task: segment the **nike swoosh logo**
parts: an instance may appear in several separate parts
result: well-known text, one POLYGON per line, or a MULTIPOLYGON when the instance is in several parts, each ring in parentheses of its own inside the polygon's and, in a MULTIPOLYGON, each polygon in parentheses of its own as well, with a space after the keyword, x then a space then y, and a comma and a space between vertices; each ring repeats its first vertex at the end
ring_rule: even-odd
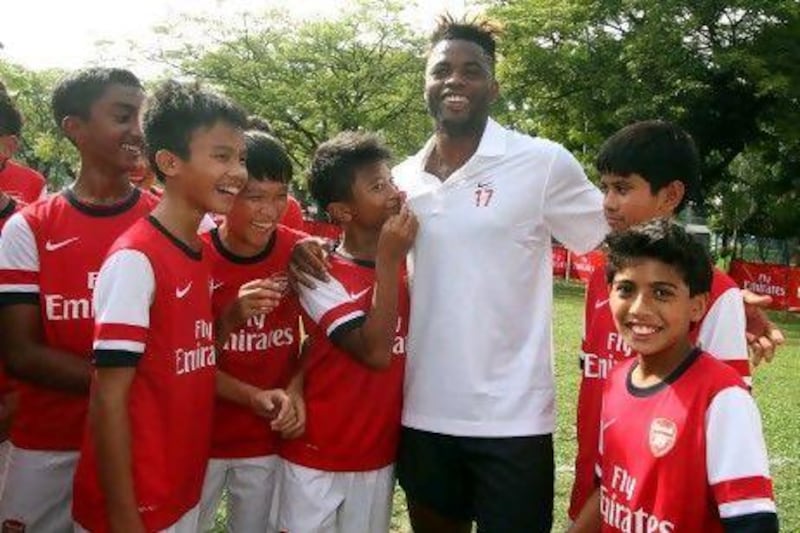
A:
POLYGON ((75 237, 58 242, 54 243, 49 240, 45 243, 45 249, 50 252, 55 251, 75 242, 79 240, 79 237, 75 237))
POLYGON ((215 291, 224 285, 224 282, 217 283, 216 282, 212 283, 211 289, 213 293, 215 291))
POLYGON ((609 301, 609 299, 608 298, 603 300, 595 302, 594 307, 596 308, 594 309, 599 309, 606 305, 609 301))
POLYGON ((192 282, 190 282, 184 289, 176 288, 176 296, 178 299, 182 299, 188 293, 191 288, 192 284, 192 282))
POLYGON ((486 181, 488 182, 479 182, 477 185, 477 187, 481 188, 488 187, 492 185, 492 182, 490 181, 486 181))
POLYGON ((365 294, 371 290, 371 287, 358 292, 359 293, 350 294, 351 299, 353 300, 357 300, 364 296, 365 294))

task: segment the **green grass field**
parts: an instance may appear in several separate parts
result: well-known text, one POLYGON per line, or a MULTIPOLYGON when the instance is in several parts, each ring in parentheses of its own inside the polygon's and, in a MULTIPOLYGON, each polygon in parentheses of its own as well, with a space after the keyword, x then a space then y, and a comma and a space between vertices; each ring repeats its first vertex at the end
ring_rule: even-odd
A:
MULTIPOLYGON (((782 530, 789 532, 800 531, 800 407, 800 388, 795 380, 800 379, 800 316, 786 313, 772 313, 771 317, 787 335, 787 344, 781 350, 773 363, 755 370, 754 393, 762 414, 781 521, 782 530)), ((575 449, 575 415, 578 378, 577 358, 582 320, 583 285, 559 283, 555 287, 554 339, 556 348, 556 377, 558 385, 558 424, 555 437, 556 449, 556 491, 554 532, 564 531, 575 449)), ((402 491, 397 488, 391 529, 392 533, 409 533, 411 529, 408 523, 402 491)), ((218 531, 223 531, 221 524, 225 512, 220 509, 218 531)))
MULTIPOLYGON (((800 388, 795 380, 800 379, 800 316, 774 312, 771 317, 787 335, 787 342, 772 364, 755 369, 754 393, 761 411, 771 464, 771 473, 774 480, 782 531, 793 532, 800 531, 800 440, 800 388)), ((555 437, 556 453, 556 491, 554 532, 564 531, 575 449, 575 429, 574 424, 579 373, 577 363, 582 320, 583 285, 559 283, 555 287, 554 339, 556 350, 556 364, 558 423, 555 437)), ((397 490, 392 527, 392 533, 407 533, 411 531, 406 516, 402 491, 397 490)))

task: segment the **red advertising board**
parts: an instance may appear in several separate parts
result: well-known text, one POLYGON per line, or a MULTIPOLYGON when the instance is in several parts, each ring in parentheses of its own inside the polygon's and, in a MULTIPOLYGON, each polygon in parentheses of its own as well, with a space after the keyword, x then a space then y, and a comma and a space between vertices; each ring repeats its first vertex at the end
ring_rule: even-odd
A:
POLYGON ((789 277, 792 269, 785 266, 766 263, 756 263, 734 260, 730 264, 729 274, 741 288, 746 289, 758 294, 765 294, 773 297, 771 307, 775 309, 786 309, 789 299, 789 277))
POLYGON ((800 267, 790 268, 788 276, 787 306, 790 311, 800 312, 800 267))
POLYGON ((570 278, 577 279, 584 283, 588 283, 595 269, 601 267, 604 262, 604 256, 601 251, 596 250, 583 255, 578 255, 570 253, 571 268, 570 273, 570 278))
POLYGON ((553 276, 564 278, 565 275, 568 261, 568 251, 563 246, 555 245, 552 249, 553 276))

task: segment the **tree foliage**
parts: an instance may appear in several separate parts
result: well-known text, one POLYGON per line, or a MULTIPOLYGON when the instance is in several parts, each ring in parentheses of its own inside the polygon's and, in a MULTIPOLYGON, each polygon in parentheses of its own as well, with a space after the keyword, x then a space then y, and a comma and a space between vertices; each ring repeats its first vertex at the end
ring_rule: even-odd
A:
POLYGON ((743 180, 734 163, 739 157, 761 162, 758 179, 745 188, 756 202, 743 221, 738 219, 743 210, 731 209, 734 217, 717 217, 719 228, 728 231, 738 227, 786 236, 800 231, 800 209, 788 214, 781 204, 797 200, 797 141, 800 130, 798 95, 800 86, 800 34, 797 0, 511 0, 498 2, 491 13, 505 24, 504 59, 500 66, 508 106, 507 119, 523 129, 554 138, 580 153, 592 154, 604 138, 631 121, 657 117, 676 121, 693 134, 703 157, 703 196, 724 203, 726 194, 733 193, 732 183, 743 180))
POLYGON ((78 159, 76 150, 62 134, 55 123, 51 112, 50 99, 53 87, 63 73, 57 70, 37 71, 28 70, 16 65, 0 60, 0 78, 6 86, 15 104, 23 115, 23 126, 19 151, 15 157, 48 177, 48 189, 53 190, 59 189, 72 178, 77 167, 78 159))
POLYGON ((278 11, 243 16, 241 24, 220 28, 219 22, 198 18, 175 26, 160 28, 161 32, 181 44, 160 50, 157 59, 168 64, 183 75, 216 85, 251 111, 266 118, 286 144, 293 160, 303 169, 318 144, 341 130, 362 128, 380 132, 394 150, 403 155, 419 148, 429 129, 422 98, 422 84, 424 65, 421 40, 402 19, 400 2, 361 1, 335 19, 299 22, 292 20, 286 13, 278 11), (186 40, 182 33, 204 28, 216 36, 210 44, 200 45, 186 40))

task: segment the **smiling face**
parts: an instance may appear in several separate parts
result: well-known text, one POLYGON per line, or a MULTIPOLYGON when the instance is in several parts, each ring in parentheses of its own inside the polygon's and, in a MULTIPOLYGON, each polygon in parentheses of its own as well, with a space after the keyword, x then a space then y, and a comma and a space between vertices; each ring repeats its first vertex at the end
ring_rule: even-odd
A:
POLYGON ((455 136, 469 133, 480 132, 489 116, 489 108, 498 96, 498 85, 494 77, 491 60, 479 45, 468 40, 441 40, 431 51, 427 60, 425 83, 425 99, 430 114, 437 124, 437 128, 455 136))
POLYGON ((261 181, 250 178, 247 182, 245 187, 235 199, 232 207, 225 220, 228 235, 242 245, 256 253, 264 248, 269 241, 286 208, 288 199, 288 184, 275 181, 265 180, 261 181))
POLYGON ((704 313, 707 301, 707 293, 690 296, 689 288, 677 268, 655 259, 643 258, 631 262, 617 271, 611 283, 609 303, 616 327, 628 345, 643 357, 681 358, 689 347, 688 333, 692 322, 700 321, 704 313))
POLYGON ((189 159, 185 160, 170 152, 162 151, 155 157, 161 171, 167 176, 167 187, 180 189, 182 196, 186 197, 195 208, 204 213, 210 212, 224 214, 229 212, 238 194, 245 186, 247 179, 247 171, 245 166, 246 148, 242 130, 223 121, 218 121, 213 126, 197 128, 192 134, 189 144, 189 159))
POLYGON ((88 118, 84 119, 78 116, 69 116, 64 119, 64 130, 80 150, 82 158, 111 172, 128 173, 135 170, 142 153, 143 145, 143 135, 140 120, 140 116, 145 96, 141 88, 112 83, 105 90, 101 96, 91 105, 88 118))
POLYGON ((334 219, 343 222, 352 222, 364 228, 375 229, 380 229, 389 217, 398 213, 403 203, 403 197, 393 182, 390 169, 386 161, 382 160, 361 165, 354 170, 355 174, 351 189, 351 198, 347 201, 331 203, 329 209, 334 219))

